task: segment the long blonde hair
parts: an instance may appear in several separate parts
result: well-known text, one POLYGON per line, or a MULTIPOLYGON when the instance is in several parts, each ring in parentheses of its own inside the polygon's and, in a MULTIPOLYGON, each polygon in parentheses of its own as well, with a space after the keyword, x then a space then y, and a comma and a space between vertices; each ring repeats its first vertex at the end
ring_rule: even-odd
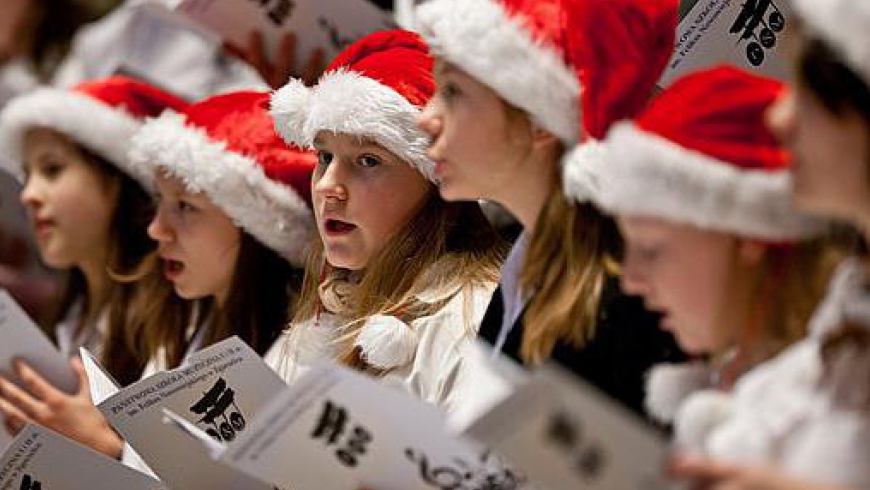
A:
MULTIPOLYGON (((433 186, 430 195, 419 212, 385 246, 368 264, 359 281, 353 289, 349 303, 353 305, 353 312, 344 316, 338 361, 362 370, 369 368, 355 346, 355 341, 367 318, 378 314, 395 315, 407 322, 436 312, 457 293, 496 282, 505 246, 476 203, 470 202, 449 203, 440 198, 433 186), (418 299, 424 292, 427 297, 441 298, 434 302, 425 302, 418 299)), ((318 290, 326 265, 322 242, 318 236, 314 238, 308 254, 300 302, 291 326, 314 320, 324 308, 318 290)))
POLYGON ((620 253, 621 243, 615 223, 591 205, 577 205, 569 202, 562 192, 560 185, 550 196, 541 211, 533 231, 520 278, 522 289, 533 293, 523 319, 524 329, 520 354, 524 361, 533 364, 540 364, 550 356, 557 342, 563 341, 580 348, 595 335, 600 301, 607 276, 613 269, 613 257, 620 253))

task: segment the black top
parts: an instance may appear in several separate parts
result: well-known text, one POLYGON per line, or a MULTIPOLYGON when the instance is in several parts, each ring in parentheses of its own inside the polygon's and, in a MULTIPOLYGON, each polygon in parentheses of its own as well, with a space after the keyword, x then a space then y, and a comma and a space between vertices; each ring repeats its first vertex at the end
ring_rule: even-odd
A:
POLYGON ((388 11, 392 11, 394 6, 393 4, 394 4, 393 0, 369 0, 373 3, 382 9, 388 11))
MULTIPOLYGON (((578 349, 567 343, 558 342, 551 357, 556 362, 592 384, 636 413, 647 418, 643 408, 645 379, 646 373, 653 365, 664 362, 682 362, 685 358, 671 334, 658 328, 659 316, 647 311, 639 298, 627 296, 620 292, 617 279, 611 277, 604 287, 596 335, 586 345, 578 349)), ((480 327, 480 336, 494 345, 500 332, 504 306, 500 287, 493 295, 480 327)), ((522 314, 508 335, 503 349, 505 354, 522 364, 519 354, 523 328, 522 314)))

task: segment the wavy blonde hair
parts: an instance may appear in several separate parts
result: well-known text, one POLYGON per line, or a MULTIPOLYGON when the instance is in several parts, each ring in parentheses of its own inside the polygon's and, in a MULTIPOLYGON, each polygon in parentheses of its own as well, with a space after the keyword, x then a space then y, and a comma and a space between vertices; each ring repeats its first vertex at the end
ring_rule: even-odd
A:
POLYGON ((621 252, 621 241, 614 222, 589 205, 577 205, 569 202, 559 188, 551 194, 541 212, 532 235, 520 278, 523 290, 534 292, 523 318, 524 328, 520 354, 525 362, 536 365, 548 359, 557 342, 564 341, 580 349, 594 336, 597 324, 599 307, 606 278, 613 270, 613 257, 621 252))
MULTIPOLYGON (((506 247, 475 202, 449 203, 440 198, 433 185, 427 200, 419 212, 385 246, 368 264, 359 281, 353 289, 349 303, 353 305, 353 312, 344 316, 338 361, 361 370, 370 369, 355 344, 361 328, 369 317, 380 314, 395 315, 407 322, 436 312, 458 293, 494 283, 498 280, 500 266, 506 247), (439 298, 436 302, 424 302, 417 298, 422 295, 439 298)), ((300 300, 295 317, 291 325, 311 321, 324 309, 318 290, 326 264, 322 241, 316 236, 309 250, 300 300)), ((469 329, 473 328, 470 317, 466 315, 469 329)))

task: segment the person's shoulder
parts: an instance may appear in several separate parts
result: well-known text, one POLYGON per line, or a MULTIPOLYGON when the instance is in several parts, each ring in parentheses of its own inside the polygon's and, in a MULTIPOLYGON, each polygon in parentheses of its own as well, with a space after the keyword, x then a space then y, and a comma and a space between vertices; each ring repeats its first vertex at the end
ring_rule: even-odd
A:
POLYGON ((472 334, 476 332, 487 310, 496 287, 496 283, 483 283, 481 284, 468 285, 459 289, 453 293, 441 308, 429 315, 416 319, 411 323, 418 328, 427 328, 433 326, 445 327, 458 332, 470 327, 472 334))

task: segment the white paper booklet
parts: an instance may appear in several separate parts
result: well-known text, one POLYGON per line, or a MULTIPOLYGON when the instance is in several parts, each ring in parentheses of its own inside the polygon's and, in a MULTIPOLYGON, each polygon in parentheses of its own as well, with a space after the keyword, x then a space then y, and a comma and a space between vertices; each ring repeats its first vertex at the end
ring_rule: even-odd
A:
MULTIPOLYGON (((248 430, 236 440, 222 447, 211 445, 210 450, 216 459, 251 476, 284 488, 296 490, 344 490, 362 488, 389 490, 475 489, 498 488, 505 490, 520 488, 521 479, 502 466, 484 463, 493 461, 478 445, 448 434, 444 415, 434 407, 360 373, 334 365, 323 365, 313 369, 290 387, 279 394, 254 420, 248 430)), ((185 431, 202 440, 205 436, 193 434, 198 430, 188 426, 185 431)))
POLYGON ((85 346, 79 347, 79 352, 82 363, 88 378, 92 401, 96 406, 119 392, 121 388, 120 384, 102 367, 96 358, 85 346))
POLYGON ((167 488, 156 480, 103 455, 40 426, 27 425, 7 448, 0 458, 0 489, 33 490, 88 490, 108 488, 130 490, 158 490, 167 488))
MULTIPOLYGON (((0 289, 0 374, 20 386, 21 381, 15 372, 13 364, 16 359, 24 360, 54 386, 68 393, 74 393, 77 389, 77 379, 69 364, 69 360, 64 357, 34 322, 5 290, 0 289)), ((4 429, 0 429, 0 451, 13 439, 4 429)))
POLYGON ((201 444, 163 421, 163 409, 169 409, 219 441, 232 441, 247 431, 250 419, 287 385, 263 362, 260 356, 236 336, 194 354, 185 365, 173 370, 160 373, 126 387, 98 406, 110 423, 159 477, 172 489, 225 489, 272 490, 272 487, 215 462, 201 444))
POLYGON ((470 427, 465 435, 488 445, 536 483, 553 490, 652 490, 668 488, 662 479, 669 450, 668 443, 662 434, 596 390, 561 368, 548 365, 538 370, 527 385, 520 388, 505 401, 470 427))
POLYGON ((694 6, 681 20, 677 32, 675 51, 659 84, 662 88, 666 88, 683 75, 720 64, 730 64, 757 72, 764 75, 784 80, 789 76, 788 61, 782 58, 783 35, 791 19, 791 13, 787 0, 697 0, 694 6))
POLYGON ((282 37, 285 33, 294 32, 297 37, 297 61, 303 64, 317 47, 324 49, 327 61, 331 59, 348 45, 369 33, 395 27, 391 16, 367 0, 164 0, 164 4, 180 20, 207 31, 228 43, 241 47, 247 47, 251 33, 258 30, 263 34, 267 58, 274 60, 282 37))

